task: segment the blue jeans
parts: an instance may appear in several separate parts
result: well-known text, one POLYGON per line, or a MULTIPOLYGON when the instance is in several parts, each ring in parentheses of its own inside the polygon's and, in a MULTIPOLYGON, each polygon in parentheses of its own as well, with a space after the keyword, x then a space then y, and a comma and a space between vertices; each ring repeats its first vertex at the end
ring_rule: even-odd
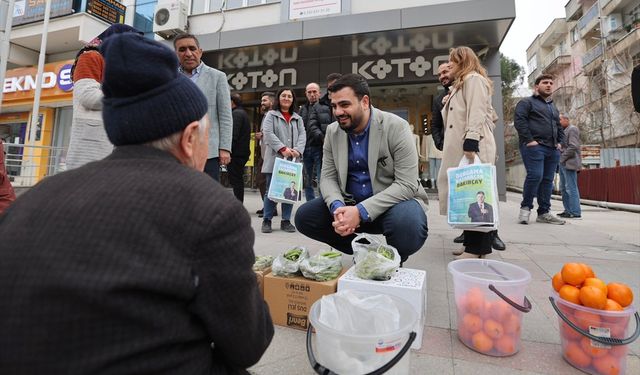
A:
POLYGON ((429 158, 429 170, 430 178, 436 181, 437 181, 440 167, 441 165, 442 159, 433 158, 429 158))
POLYGON ((580 197, 577 182, 577 171, 573 170, 568 170, 561 165, 560 166, 560 187, 562 194, 562 200, 565 212, 577 216, 581 216, 580 197))
POLYGON ((315 199, 315 196, 313 186, 313 178, 316 177, 319 184, 320 179, 322 162, 322 147, 313 146, 311 147, 306 147, 303 156, 304 172, 305 170, 304 187, 305 197, 307 201, 315 199))
POLYGON ((549 212, 551 205, 551 197, 553 186, 553 182, 559 159, 559 151, 555 148, 548 147, 540 144, 535 146, 528 147, 524 144, 520 144, 520 151, 527 173, 523 189, 523 198, 521 204, 521 209, 526 207, 533 210, 533 198, 537 198, 538 207, 537 214, 541 215, 549 212))
MULTIPOLYGON (((275 211, 277 203, 273 201, 268 198, 268 194, 265 194, 264 198, 263 215, 264 213, 263 220, 272 220, 275 211)), ((292 209, 294 204, 285 203, 281 203, 282 211, 282 221, 290 221, 292 209)), ((264 173, 266 180, 267 193, 272 177, 272 173, 264 173)))
MULTIPOLYGON (((396 248, 401 257, 402 262, 406 261, 408 257, 418 251, 426 240, 428 233, 427 218, 423 209, 418 202, 412 199, 398 203, 371 222, 362 224, 357 230, 358 233, 383 234, 388 244, 396 248)), ((332 223, 334 219, 322 198, 317 198, 305 203, 296 210, 295 225, 299 232, 310 238, 327 244, 333 248, 347 254, 353 254, 351 242, 357 235, 341 236, 335 232, 332 223)))

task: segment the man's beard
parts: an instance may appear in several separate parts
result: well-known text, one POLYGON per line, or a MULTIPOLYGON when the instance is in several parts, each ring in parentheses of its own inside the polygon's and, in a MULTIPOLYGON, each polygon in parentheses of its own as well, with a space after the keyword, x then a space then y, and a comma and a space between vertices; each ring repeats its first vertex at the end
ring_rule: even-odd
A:
POLYGON ((353 133, 354 132, 357 125, 356 125, 354 120, 351 116, 347 115, 348 116, 340 116, 343 118, 347 118, 351 120, 349 123, 344 124, 340 122, 338 118, 337 117, 339 127, 344 131, 349 134, 353 133))

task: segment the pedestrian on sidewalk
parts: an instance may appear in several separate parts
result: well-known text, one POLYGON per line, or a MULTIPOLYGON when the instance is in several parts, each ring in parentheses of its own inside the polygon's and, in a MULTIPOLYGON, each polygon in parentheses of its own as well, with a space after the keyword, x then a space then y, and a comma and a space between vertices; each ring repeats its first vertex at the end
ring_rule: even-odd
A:
MULTIPOLYGON (((276 96, 277 100, 272 111, 268 112, 263 121, 263 142, 265 146, 265 153, 262 170, 266 178, 266 186, 269 187, 276 158, 285 158, 299 159, 304 152, 306 141, 306 132, 300 116, 294 112, 296 98, 292 89, 284 88, 279 90, 276 96)), ((261 233, 272 233, 272 220, 277 203, 271 200, 265 194, 264 201, 264 214, 261 233)), ((280 228, 286 232, 296 232, 295 228, 290 221, 293 205, 289 203, 282 203, 282 218, 280 228)))
POLYGON ((310 120, 310 115, 314 105, 318 102, 320 95, 320 87, 317 83, 313 82, 307 85, 305 91, 307 102, 300 107, 299 113, 303 121, 305 128, 307 140, 303 157, 304 170, 304 176, 303 181, 305 197, 307 201, 311 200, 315 198, 313 183, 314 179, 319 180, 322 161, 322 146, 323 138, 321 133, 319 138, 313 134, 309 128, 310 120))
MULTIPOLYGON (((442 151, 444 143, 444 138, 443 117, 441 112, 443 107, 443 100, 448 94, 453 81, 451 74, 451 68, 449 62, 445 62, 438 67, 438 78, 444 89, 442 93, 435 98, 432 107, 431 137, 428 140, 428 148, 429 166, 430 182, 427 186, 433 188, 437 188, 436 182, 438 177, 443 155, 442 151)), ((506 245, 500 238, 497 230, 494 230, 492 240, 492 248, 498 250, 502 251, 506 249, 506 245)), ((454 239, 453 243, 464 243, 464 232, 454 239)), ((425 144, 425 138, 422 143, 425 144)))
POLYGON ((537 200, 538 205, 536 222, 560 225, 565 224, 565 221, 550 213, 553 182, 558 165, 561 146, 565 136, 559 118, 559 113, 551 98, 554 83, 552 75, 544 74, 536 78, 533 95, 523 99, 516 104, 514 123, 519 139, 519 147, 523 162, 527 173, 523 188, 523 195, 518 220, 519 224, 528 224, 531 211, 534 207, 533 202, 534 196, 537 200))
POLYGON ((0 370, 5 374, 238 374, 259 361, 275 334, 268 307, 260 294, 254 271, 254 236, 248 213, 236 199, 228 199, 223 187, 202 172, 208 157, 208 100, 194 83, 178 72, 178 62, 173 51, 162 44, 130 32, 107 38, 101 49, 105 59, 103 116, 107 136, 116 147, 109 157, 45 179, 18 198, 0 221, 0 237, 5 245, 0 247, 0 370))
POLYGON ((249 159, 250 151, 250 147, 251 127, 248 115, 242 105, 242 99, 238 93, 231 94, 231 100, 233 124, 232 147, 232 158, 227 169, 229 177, 229 181, 235 196, 240 202, 244 202, 244 175, 245 165, 249 159))
POLYGON ((174 38, 173 43, 174 48, 180 62, 179 71, 194 82, 207 97, 209 108, 208 114, 210 118, 211 126, 209 130, 209 154, 205 168, 205 172, 215 180, 219 182, 220 172, 220 165, 228 165, 231 160, 231 156, 233 124, 229 94, 230 90, 227 80, 227 76, 224 72, 208 66, 201 60, 203 52, 196 36, 191 34, 180 34, 174 38))
POLYGON ((104 68, 104 59, 99 50, 100 45, 110 36, 122 33, 132 32, 142 35, 140 31, 128 25, 116 23, 112 25, 84 46, 77 54, 71 72, 74 84, 73 91, 73 113, 70 139, 65 161, 67 170, 77 168, 87 163, 102 159, 110 154, 113 150, 113 145, 109 140, 105 131, 102 118, 103 94, 101 87, 104 68))
MULTIPOLYGON (((440 170, 438 179, 440 211, 441 215, 447 215, 449 190, 446 169, 458 166, 462 158, 466 157, 470 163, 474 162, 476 156, 484 163, 495 164, 496 156, 496 145, 493 133, 495 114, 491 103, 493 90, 493 86, 479 60, 476 54, 468 47, 463 46, 450 49, 449 62, 452 77, 454 80, 450 94, 444 97, 442 112, 444 128, 444 140, 442 166, 440 170)), ((465 230, 464 235, 464 248, 453 252, 457 259, 472 258, 481 258, 492 252, 492 246, 493 234, 469 230, 465 230)))
POLYGON ((564 211, 557 216, 572 219, 581 219, 580 196, 577 181, 577 177, 578 173, 582 167, 581 158, 581 150, 580 131, 576 126, 571 124, 568 115, 564 114, 559 114, 560 123, 564 130, 565 134, 560 157, 560 186, 564 211))
POLYGON ((370 93, 368 84, 362 76, 355 74, 347 74, 338 79, 329 89, 333 113, 338 120, 327 127, 323 151, 323 165, 320 183, 321 197, 305 203, 298 208, 295 220, 300 232, 308 237, 326 244, 344 253, 353 254, 352 241, 358 233, 384 234, 387 243, 396 248, 403 262, 422 247, 427 237, 428 230, 424 204, 427 200, 427 195, 418 181, 418 155, 409 125, 405 120, 393 114, 376 109, 370 104, 370 93))
POLYGON ((4 141, 0 138, 0 215, 9 207, 16 198, 14 190, 10 182, 6 169, 5 160, 4 141))
MULTIPOLYGON (((259 190, 262 202, 264 200, 267 190, 266 179, 264 173, 262 173, 262 169, 266 147, 263 141, 263 131, 262 133, 264 117, 272 108, 275 103, 276 93, 268 91, 262 93, 260 107, 260 121, 255 134, 255 140, 257 143, 256 147, 257 151, 256 156, 258 161, 257 163, 256 184, 259 190)), ((256 213, 261 219, 264 215, 264 207, 256 211, 256 213)), ((273 216, 278 216, 277 205, 273 216)))

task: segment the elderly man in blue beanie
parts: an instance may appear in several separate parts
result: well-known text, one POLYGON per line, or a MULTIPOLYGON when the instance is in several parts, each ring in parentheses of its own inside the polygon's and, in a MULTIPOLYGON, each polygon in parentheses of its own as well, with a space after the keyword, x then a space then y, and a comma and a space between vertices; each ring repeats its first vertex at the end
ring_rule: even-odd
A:
POLYGON ((178 72, 176 55, 165 46, 132 33, 112 36, 100 47, 105 58, 103 117, 107 135, 116 147, 110 157, 46 179, 18 198, 0 219, 0 314, 0 371, 4 374, 242 374, 260 359, 273 337, 273 327, 268 309, 258 289, 252 266, 254 234, 248 214, 241 204, 202 171, 207 157, 208 139, 207 100, 195 84, 178 72))

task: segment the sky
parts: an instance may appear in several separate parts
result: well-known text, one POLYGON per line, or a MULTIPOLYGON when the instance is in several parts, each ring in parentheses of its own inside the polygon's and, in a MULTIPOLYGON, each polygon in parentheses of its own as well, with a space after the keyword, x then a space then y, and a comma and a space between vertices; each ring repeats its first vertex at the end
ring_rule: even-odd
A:
POLYGON ((565 18, 565 11, 564 7, 569 0, 515 0, 516 10, 516 17, 500 49, 503 54, 517 61, 526 70, 524 86, 527 86, 526 79, 529 73, 527 65, 526 51, 537 35, 543 33, 555 18, 565 18))

